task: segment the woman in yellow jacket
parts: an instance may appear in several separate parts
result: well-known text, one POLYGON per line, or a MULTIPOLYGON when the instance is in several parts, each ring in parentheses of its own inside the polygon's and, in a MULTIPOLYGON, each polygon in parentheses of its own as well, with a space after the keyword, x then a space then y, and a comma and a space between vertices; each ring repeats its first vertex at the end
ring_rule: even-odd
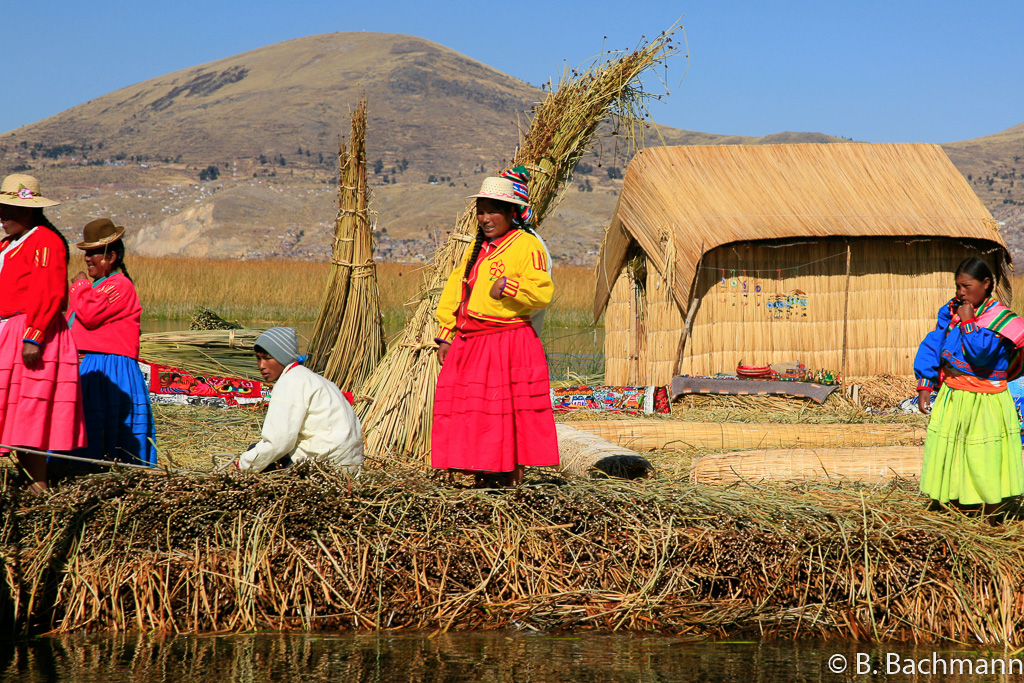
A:
POLYGON ((478 236, 462 263, 452 272, 440 298, 436 317, 440 325, 438 358, 442 366, 435 395, 431 461, 434 468, 473 472, 482 486, 493 473, 509 473, 509 483, 516 486, 522 481, 524 466, 558 465, 558 447, 550 398, 548 369, 543 347, 531 323, 531 316, 551 303, 553 292, 548 253, 529 225, 530 214, 526 169, 518 166, 500 177, 487 177, 476 197, 478 236))

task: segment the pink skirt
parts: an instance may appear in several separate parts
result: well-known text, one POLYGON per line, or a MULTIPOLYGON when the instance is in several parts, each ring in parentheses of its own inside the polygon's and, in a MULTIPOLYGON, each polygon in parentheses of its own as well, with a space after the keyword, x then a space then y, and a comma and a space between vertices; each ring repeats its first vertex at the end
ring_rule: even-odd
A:
POLYGON ((553 466, 559 463, 557 438, 550 397, 549 374, 543 347, 532 327, 522 327, 466 338, 456 337, 442 367, 435 393, 431 467, 499 472, 512 471, 518 465, 553 466))
POLYGON ((57 316, 46 332, 42 346, 42 363, 33 369, 26 368, 22 358, 23 340, 26 329, 26 316, 21 314, 0 322, 0 443, 10 446, 20 446, 46 451, 67 451, 87 445, 79 378, 77 349, 63 317, 57 316))

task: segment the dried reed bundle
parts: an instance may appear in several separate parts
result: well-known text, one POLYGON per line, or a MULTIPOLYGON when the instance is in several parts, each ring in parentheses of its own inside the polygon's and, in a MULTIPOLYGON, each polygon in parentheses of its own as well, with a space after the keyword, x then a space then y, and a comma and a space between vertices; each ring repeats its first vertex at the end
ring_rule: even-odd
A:
MULTIPOLYGON (((531 170, 530 196, 538 228, 569 185, 575 166, 592 142, 599 127, 609 116, 616 116, 628 141, 636 140, 635 124, 643 118, 645 96, 640 86, 640 78, 675 52, 671 37, 674 28, 647 44, 602 63, 595 62, 578 72, 566 73, 534 110, 530 126, 510 165, 525 165, 531 170)), ((367 402, 357 404, 370 453, 388 452, 421 457, 429 451, 434 392, 440 365, 435 360, 437 325, 434 315, 442 287, 476 235, 476 217, 472 205, 461 215, 445 243, 438 250, 419 305, 399 337, 358 392, 367 402)))
POLYGON ((236 347, 199 345, 181 342, 166 342, 142 341, 140 345, 140 358, 145 361, 183 369, 195 374, 245 378, 256 380, 261 380, 251 349, 253 340, 248 343, 248 348, 236 347))
POLYGON ((207 348, 220 348, 246 350, 251 350, 262 330, 232 329, 211 329, 207 330, 174 331, 170 332, 147 333, 140 335, 140 343, 144 345, 148 344, 163 345, 177 345, 207 348))
POLYGON ((859 399, 862 406, 878 410, 890 410, 897 407, 902 401, 916 393, 916 379, 910 375, 899 375, 883 374, 881 375, 848 379, 848 384, 859 385, 859 399))
POLYGON ((219 330, 242 329, 241 325, 225 320, 212 311, 204 307, 197 307, 190 315, 189 330, 219 330))
POLYGON ((285 474, 211 477, 96 475, 40 498, 0 484, 0 530, 4 539, 0 577, 0 622, 6 630, 194 631, 277 629, 478 629, 489 628, 638 630, 721 637, 750 631, 771 637, 933 642, 945 640, 1018 646, 1024 642, 1024 601, 1019 600, 1024 544, 1018 506, 1006 526, 992 529, 979 520, 926 511, 926 502, 909 486, 689 486, 670 479, 574 481, 571 485, 534 484, 501 494, 440 487, 420 471, 368 472, 356 480, 311 466, 285 474))
POLYGON ((346 389, 359 386, 385 353, 385 339, 376 272, 373 258, 372 227, 369 214, 365 143, 366 131, 366 100, 364 96, 352 116, 349 145, 347 150, 343 142, 340 148, 339 212, 336 220, 331 274, 326 287, 308 352, 310 368, 346 389))
POLYGON ((691 482, 706 484, 733 483, 739 481, 754 483, 768 480, 831 479, 841 478, 852 479, 868 483, 877 483, 886 479, 920 477, 924 446, 879 446, 874 447, 826 448, 813 449, 799 448, 739 451, 709 455, 694 459, 691 471, 691 482))
POLYGON ((629 479, 645 476, 653 471, 649 462, 635 451, 622 447, 572 425, 562 423, 556 425, 559 451, 559 470, 576 477, 590 477, 604 474, 629 479))
POLYGON ((827 448, 869 446, 914 445, 922 444, 925 436, 925 427, 911 424, 773 424, 685 422, 667 419, 634 419, 630 420, 603 420, 573 421, 570 426, 590 433, 624 447, 640 451, 670 449, 735 450, 774 448, 827 448))

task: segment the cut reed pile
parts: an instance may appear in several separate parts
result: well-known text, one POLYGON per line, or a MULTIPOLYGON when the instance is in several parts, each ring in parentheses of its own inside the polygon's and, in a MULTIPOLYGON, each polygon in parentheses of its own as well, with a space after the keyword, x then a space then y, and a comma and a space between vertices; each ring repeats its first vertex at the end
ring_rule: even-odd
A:
POLYGON ((105 629, 195 631, 273 629, 623 629, 717 636, 746 633, 784 637, 976 642, 1018 645, 1024 640, 1023 534, 1019 520, 997 528, 955 515, 926 512, 919 496, 901 487, 699 487, 668 480, 575 482, 539 481, 501 493, 443 488, 416 470, 368 473, 354 481, 331 471, 305 467, 292 472, 260 476, 174 477, 138 474, 96 475, 42 498, 0 486, 0 522, 2 526, 0 611, 6 631, 105 629))
POLYGON ((352 115, 350 140, 347 149, 343 142, 339 151, 339 210, 335 225, 331 274, 325 291, 308 352, 310 368, 346 389, 359 386, 385 353, 385 338, 372 244, 372 228, 369 211, 365 144, 366 132, 366 100, 364 96, 352 115))
MULTIPOLYGON (((509 166, 524 165, 530 169, 529 193, 538 228, 568 186, 579 158, 588 150, 600 125, 611 116, 615 116, 626 139, 633 140, 637 123, 643 120, 645 95, 640 85, 643 76, 673 54, 672 30, 636 50, 564 75, 534 111, 529 128, 509 166)), ((388 452, 422 458, 429 450, 434 390, 439 370, 434 339, 438 331, 434 314, 442 287, 476 235, 475 209, 469 206, 434 257, 434 270, 427 279, 422 300, 404 330, 402 337, 390 346, 388 352, 358 392, 365 401, 356 402, 370 453, 388 452)))

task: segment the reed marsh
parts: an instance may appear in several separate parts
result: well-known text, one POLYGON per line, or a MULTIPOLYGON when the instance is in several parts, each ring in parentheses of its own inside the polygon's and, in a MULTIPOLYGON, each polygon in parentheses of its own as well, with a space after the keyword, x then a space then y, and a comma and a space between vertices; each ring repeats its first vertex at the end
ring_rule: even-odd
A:
MULTIPOLYGON (((187 320, 196 307, 204 307, 229 320, 311 322, 316 319, 328 279, 330 263, 324 262, 277 260, 224 260, 133 256, 126 261, 139 293, 145 319, 187 320)), ((592 270, 584 267, 555 265, 553 276, 556 282, 556 294, 546 319, 548 325, 575 327, 593 327, 592 311, 595 276, 592 270)), ((389 328, 400 327, 412 313, 421 296, 430 267, 420 264, 378 263, 376 269, 385 325, 389 328)))

